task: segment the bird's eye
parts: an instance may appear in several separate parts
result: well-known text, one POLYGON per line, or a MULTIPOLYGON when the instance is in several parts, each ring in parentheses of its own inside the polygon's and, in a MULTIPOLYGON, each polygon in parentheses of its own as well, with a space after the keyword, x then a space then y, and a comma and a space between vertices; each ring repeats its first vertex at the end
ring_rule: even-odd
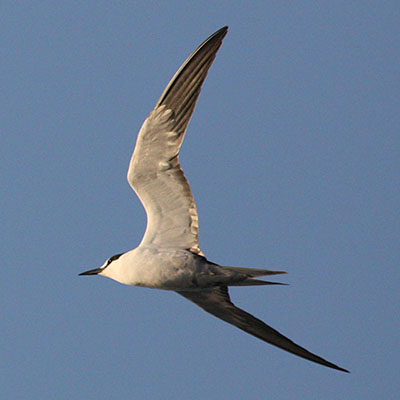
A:
POLYGON ((116 260, 123 254, 125 253, 119 253, 121 254, 117 254, 109 258, 107 262, 107 266, 112 262, 116 260))

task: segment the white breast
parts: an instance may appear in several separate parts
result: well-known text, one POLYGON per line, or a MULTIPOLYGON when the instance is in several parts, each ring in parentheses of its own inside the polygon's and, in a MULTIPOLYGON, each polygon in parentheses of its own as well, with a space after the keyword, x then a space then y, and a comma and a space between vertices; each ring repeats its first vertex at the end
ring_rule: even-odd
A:
POLYGON ((193 286, 195 273, 199 270, 201 262, 197 256, 188 251, 172 249, 160 249, 141 246, 124 254, 120 258, 109 265, 102 274, 123 284, 153 288, 171 290, 187 289, 193 286))

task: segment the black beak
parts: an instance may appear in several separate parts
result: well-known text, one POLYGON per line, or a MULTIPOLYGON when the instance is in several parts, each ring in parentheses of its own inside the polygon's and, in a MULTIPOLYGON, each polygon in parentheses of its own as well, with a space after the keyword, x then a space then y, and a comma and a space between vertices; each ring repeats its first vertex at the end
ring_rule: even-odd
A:
POLYGON ((102 268, 98 268, 90 270, 80 273, 79 276, 86 275, 96 275, 102 271, 102 268))

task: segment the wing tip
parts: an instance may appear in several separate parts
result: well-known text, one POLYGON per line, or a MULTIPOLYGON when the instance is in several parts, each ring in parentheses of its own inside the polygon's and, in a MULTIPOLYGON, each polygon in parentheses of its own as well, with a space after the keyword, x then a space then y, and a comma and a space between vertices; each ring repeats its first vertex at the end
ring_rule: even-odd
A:
POLYGON ((328 362, 327 364, 320 364, 322 365, 330 368, 333 369, 343 372, 351 374, 349 373, 352 373, 348 370, 332 363, 328 362))

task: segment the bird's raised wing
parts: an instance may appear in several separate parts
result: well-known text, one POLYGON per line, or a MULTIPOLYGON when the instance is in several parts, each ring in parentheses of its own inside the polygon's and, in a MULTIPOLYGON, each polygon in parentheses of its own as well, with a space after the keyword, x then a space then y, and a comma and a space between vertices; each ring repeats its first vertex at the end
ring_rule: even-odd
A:
POLYGON ((346 372, 348 371, 316 355, 301 347, 280 333, 252 315, 237 307, 231 302, 227 286, 220 286, 212 289, 197 291, 178 291, 178 293, 202 308, 209 313, 264 341, 296 355, 319 364, 335 369, 346 372))
POLYGON ((142 125, 130 163, 127 176, 129 183, 140 199, 145 209, 147 216, 147 227, 141 245, 155 245, 159 247, 171 247, 188 249, 197 254, 202 254, 198 242, 198 217, 195 203, 188 183, 180 166, 178 156, 185 132, 207 73, 223 40, 228 28, 224 27, 212 35, 199 46, 184 63, 174 76, 164 91, 156 106, 142 125))

